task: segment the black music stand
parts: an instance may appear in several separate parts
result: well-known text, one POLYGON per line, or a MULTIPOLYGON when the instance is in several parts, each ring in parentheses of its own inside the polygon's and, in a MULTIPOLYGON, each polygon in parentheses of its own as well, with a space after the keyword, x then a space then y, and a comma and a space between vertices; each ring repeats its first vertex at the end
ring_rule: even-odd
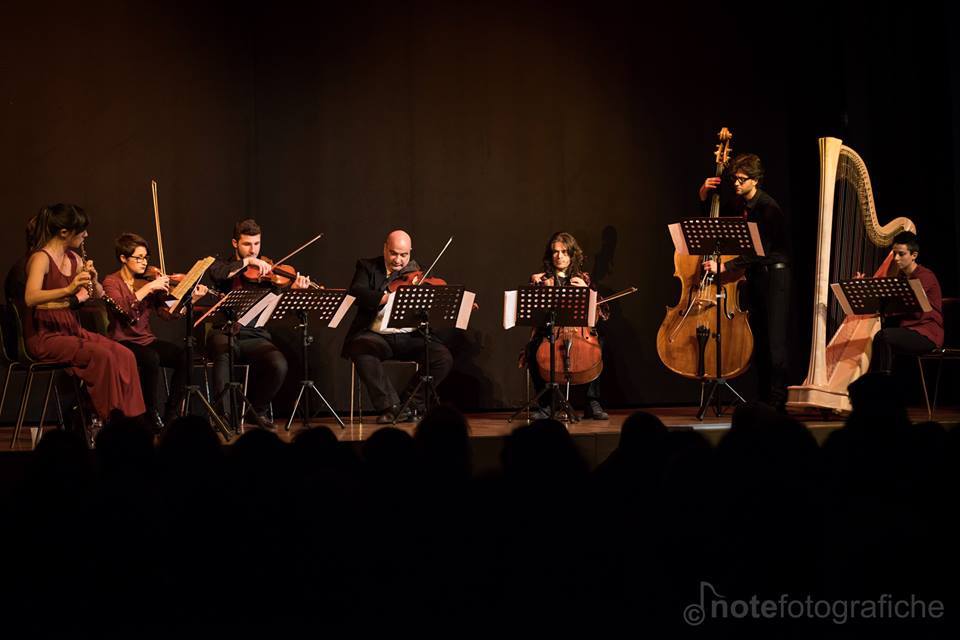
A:
MULTIPOLYGON (((533 408, 540 410, 540 399, 546 394, 550 394, 550 417, 554 419, 562 410, 572 422, 579 422, 579 418, 560 389, 556 379, 556 335, 554 329, 560 327, 593 327, 596 323, 596 292, 587 287, 563 286, 550 287, 530 285, 518 288, 516 298, 514 316, 516 325, 539 327, 545 334, 550 346, 550 369, 549 382, 538 395, 508 418, 509 423, 520 414, 533 408)), ((505 308, 505 327, 508 323, 509 311, 505 308)), ((508 296, 505 300, 505 307, 511 304, 508 296)), ((527 366, 536 366, 535 362, 527 366)))
POLYGON ((227 424, 210 403, 207 398, 201 391, 199 385, 193 384, 194 377, 193 364, 196 339, 193 332, 194 328, 194 306, 192 298, 193 292, 199 282, 199 278, 183 297, 181 307, 185 310, 184 317, 185 326, 184 353, 188 375, 188 382, 184 390, 184 396, 179 409, 179 415, 182 417, 190 414, 192 397, 197 397, 200 401, 209 418, 218 430, 225 438, 229 439, 231 432, 227 424))
POLYGON ((884 277, 882 278, 864 278, 849 280, 831 284, 831 288, 847 315, 869 315, 878 314, 882 317, 889 315, 906 313, 929 312, 932 308, 919 280, 894 277, 884 277))
MULTIPOLYGON (((756 223, 749 222, 743 217, 700 217, 687 219, 668 226, 677 252, 684 255, 698 255, 710 258, 719 264, 721 256, 764 256, 763 250, 756 223)), ((742 404, 745 400, 722 375, 722 319, 726 302, 724 291, 718 273, 709 276, 709 281, 716 286, 716 328, 714 333, 716 361, 716 375, 706 392, 702 394, 701 403, 696 418, 702 421, 711 401, 715 399, 715 414, 719 417, 722 413, 721 389, 726 387, 742 404)))
POLYGON ((228 320, 220 329, 228 339, 228 363, 229 379, 224 388, 217 397, 216 402, 222 402, 225 409, 229 407, 228 424, 233 433, 239 434, 247 411, 253 410, 253 405, 244 393, 242 383, 234 381, 234 349, 237 335, 241 328, 252 320, 244 318, 254 307, 258 306, 270 292, 268 289, 240 289, 229 292, 208 314, 214 311, 222 311, 228 320), (243 415, 239 415, 242 407, 246 407, 243 415))
POLYGON ((461 329, 467 328, 475 294, 467 291, 463 285, 430 286, 405 285, 398 288, 395 293, 391 308, 384 314, 383 328, 416 328, 424 338, 424 365, 416 385, 395 415, 392 424, 396 424, 398 419, 408 407, 420 389, 424 386, 424 415, 430 411, 432 400, 439 406, 440 400, 430 368, 429 343, 434 339, 431 332, 431 325, 447 328, 453 327, 461 329))
POLYGON ((346 425, 315 385, 309 374, 308 348, 314 340, 309 331, 309 316, 312 311, 320 322, 326 322, 328 327, 335 329, 355 299, 342 289, 304 290, 291 290, 284 293, 269 320, 280 320, 288 313, 295 313, 299 321, 297 328, 301 330, 301 352, 303 363, 303 378, 300 382, 300 390, 285 428, 289 432, 302 398, 303 402, 303 426, 309 428, 311 415, 310 410, 310 392, 305 393, 308 389, 318 396, 342 428, 346 425))

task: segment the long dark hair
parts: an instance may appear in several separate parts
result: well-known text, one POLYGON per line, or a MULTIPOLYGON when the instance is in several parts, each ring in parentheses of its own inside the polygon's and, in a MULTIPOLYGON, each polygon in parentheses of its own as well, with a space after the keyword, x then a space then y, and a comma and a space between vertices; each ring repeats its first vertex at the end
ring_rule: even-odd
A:
POLYGON ((50 240, 58 235, 60 231, 65 229, 74 233, 79 233, 85 230, 89 223, 88 217, 81 207, 71 204, 59 203, 41 208, 39 213, 28 222, 26 234, 28 243, 33 251, 43 248, 50 240))
POLYGON ((577 241, 571 234, 564 231, 558 231, 551 236, 545 248, 543 259, 544 271, 550 276, 555 275, 555 269, 552 256, 553 250, 552 248, 555 243, 560 242, 567 248, 570 259, 570 265, 567 271, 567 277, 582 276, 583 272, 582 267, 585 256, 577 241))

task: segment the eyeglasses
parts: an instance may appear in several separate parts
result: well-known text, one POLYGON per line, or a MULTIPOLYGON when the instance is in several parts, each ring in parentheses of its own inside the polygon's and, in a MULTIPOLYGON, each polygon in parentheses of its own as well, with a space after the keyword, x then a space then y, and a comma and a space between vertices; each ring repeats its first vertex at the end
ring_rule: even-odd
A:
POLYGON ((740 184, 753 179, 752 177, 746 176, 733 176, 733 183, 736 184, 740 184))
POLYGON ((149 259, 149 258, 148 254, 144 256, 130 256, 127 258, 134 260, 138 262, 147 263, 149 259))

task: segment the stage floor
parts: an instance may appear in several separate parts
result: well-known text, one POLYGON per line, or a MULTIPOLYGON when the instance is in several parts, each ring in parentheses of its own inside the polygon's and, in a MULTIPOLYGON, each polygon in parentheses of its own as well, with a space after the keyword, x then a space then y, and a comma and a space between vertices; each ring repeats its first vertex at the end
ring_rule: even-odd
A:
MULTIPOLYGON (((718 417, 710 410, 702 422, 696 419, 696 407, 653 407, 641 409, 659 417, 669 429, 690 429, 700 432, 714 445, 730 427, 730 411, 718 417)), ((592 440, 602 444, 601 460, 616 446, 622 424, 634 410, 612 410, 608 421, 584 420, 566 425, 574 439, 582 442, 592 440)), ((473 441, 500 440, 526 421, 521 417, 509 423, 510 411, 467 414, 473 441)), ((341 429, 331 418, 321 418, 311 423, 329 426, 342 442, 360 443, 385 426, 376 424, 376 416, 371 415, 359 423, 356 417, 353 424, 343 415, 346 427, 341 429)), ((820 413, 796 414, 796 417, 805 423, 820 444, 832 431, 843 425, 843 417, 825 418, 820 413)), ((960 422, 960 408, 944 408, 937 411, 935 419, 949 428, 960 422)), ((285 441, 291 440, 302 427, 301 421, 296 421, 289 432, 284 429, 286 418, 277 415, 278 435, 285 441)), ((15 451, 28 451, 31 447, 31 429, 24 427, 15 451)), ((0 451, 10 451, 11 426, 0 427, 0 451)), ((915 408, 910 410, 911 419, 916 423, 927 419, 926 409, 915 408)), ((415 428, 415 422, 399 423, 395 426, 412 434, 415 428)), ((225 444, 231 444, 237 436, 225 444)))

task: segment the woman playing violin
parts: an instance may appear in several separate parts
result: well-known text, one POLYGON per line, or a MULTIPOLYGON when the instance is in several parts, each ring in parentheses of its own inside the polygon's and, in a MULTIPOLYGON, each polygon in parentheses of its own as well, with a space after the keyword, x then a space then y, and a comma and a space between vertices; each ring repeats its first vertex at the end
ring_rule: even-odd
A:
POLYGON ((32 253, 27 263, 24 302, 28 311, 23 317, 27 351, 36 359, 71 363, 70 372, 85 382, 95 411, 101 420, 108 420, 115 410, 126 416, 143 415, 145 408, 138 378, 136 360, 131 352, 113 340, 82 328, 77 315, 70 305, 70 297, 102 296, 103 290, 97 280, 97 274, 92 261, 82 261, 78 254, 87 235, 88 217, 80 207, 68 204, 58 204, 43 208, 32 222, 32 253))
MULTIPOLYGON (((542 259, 543 271, 531 275, 530 280, 532 284, 543 286, 564 286, 591 287, 590 275, 582 270, 584 255, 576 239, 570 233, 560 231, 553 234, 546 245, 542 259)), ((521 366, 527 366, 537 394, 546 386, 546 382, 541 374, 537 365, 536 353, 545 336, 541 331, 536 331, 521 356, 521 366)), ((604 411, 600 401, 600 386, 598 377, 588 384, 586 391, 587 407, 583 418, 602 420, 608 419, 608 414, 604 411)), ((533 417, 538 418, 548 417, 549 396, 544 395, 541 408, 533 417)), ((558 375, 557 380, 561 381, 562 377, 558 375)))
MULTIPOLYGON (((156 431, 162 429, 164 424, 177 416, 189 374, 183 348, 177 344, 157 338, 150 327, 150 317, 155 313, 167 319, 171 318, 165 302, 171 287, 170 277, 159 272, 149 281, 144 276, 148 273, 149 245, 143 237, 132 233, 124 233, 115 240, 115 255, 121 266, 119 270, 105 277, 103 283, 104 292, 116 307, 110 315, 109 336, 135 353, 148 419, 156 431), (162 419, 158 411, 161 366, 175 370, 162 419)), ((198 283, 193 292, 194 303, 206 294, 208 288, 198 283)))

